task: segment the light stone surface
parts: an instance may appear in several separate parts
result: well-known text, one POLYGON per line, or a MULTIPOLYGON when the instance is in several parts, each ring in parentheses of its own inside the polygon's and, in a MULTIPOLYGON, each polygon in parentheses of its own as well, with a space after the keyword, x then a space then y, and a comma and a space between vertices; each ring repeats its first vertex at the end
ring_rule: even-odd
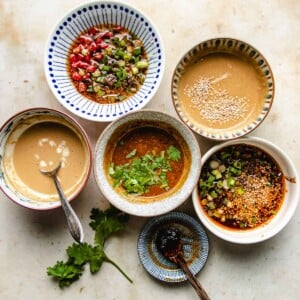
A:
MULTIPOLYGON (((271 65, 275 79, 275 100, 270 113, 262 125, 251 134, 272 141, 286 151, 300 170, 300 97, 300 2, 296 0, 251 0, 247 1, 229 0, 210 1, 206 0, 155 0, 149 1, 127 0, 152 18, 161 34, 166 49, 166 71, 159 90, 147 108, 158 109, 177 117, 171 100, 170 85, 173 70, 182 55, 198 42, 215 37, 234 37, 249 43, 261 51, 271 65)), ((73 242, 66 228, 64 216, 60 209, 48 212, 34 212, 15 205, 0 192, 0 299, 10 300, 19 299, 74 299, 139 300, 157 299, 188 300, 198 298, 189 284, 170 286, 153 279, 141 266, 136 252, 137 238, 146 218, 132 217, 124 233, 109 240, 106 251, 134 280, 132 285, 111 265, 104 263, 99 273, 92 276, 87 268, 81 279, 68 288, 63 290, 46 275, 46 267, 66 258, 65 249, 73 242)), ((262 299, 283 300, 295 300, 300 298, 300 237, 300 206, 289 224, 275 237, 263 243, 249 246, 238 246, 224 242, 209 234, 210 252, 206 266, 197 276, 213 300, 258 300, 262 299)), ((54 25, 64 13, 83 1, 77 0, 52 1, 22 0, 0 0, 0 126, 12 115, 24 109, 41 106, 64 110, 55 99, 46 83, 43 67, 43 57, 46 40, 54 25)), ((90 210, 94 207, 105 208, 108 204, 97 188, 92 174, 87 186, 80 196, 72 204, 83 224, 87 242, 92 240, 92 232, 88 226, 90 210)), ((77 118, 87 131, 93 147, 99 135, 107 124, 95 123, 77 118)), ((200 146, 203 154, 213 143, 199 137, 200 146)), ((190 198, 180 209, 194 215, 190 198)))

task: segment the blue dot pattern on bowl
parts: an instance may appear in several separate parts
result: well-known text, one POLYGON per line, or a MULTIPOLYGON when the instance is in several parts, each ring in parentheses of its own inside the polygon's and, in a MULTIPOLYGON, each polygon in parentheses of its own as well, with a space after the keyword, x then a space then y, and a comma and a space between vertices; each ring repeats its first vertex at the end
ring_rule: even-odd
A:
POLYGON ((45 72, 48 83, 53 93, 61 104, 73 113, 79 116, 90 120, 101 121, 111 121, 127 113, 141 108, 147 104, 152 98, 156 92, 163 76, 164 64, 164 52, 162 43, 158 33, 148 20, 137 10, 121 3, 112 4, 108 2, 93 2, 81 6, 67 15, 56 27, 49 39, 45 55, 45 72), (74 88, 67 71, 67 59, 69 50, 72 44, 79 34, 91 27, 101 24, 106 25, 112 24, 123 26, 136 35, 141 39, 145 47, 149 62, 149 66, 146 78, 144 84, 135 95, 122 102, 111 104, 99 104, 84 97, 74 88))

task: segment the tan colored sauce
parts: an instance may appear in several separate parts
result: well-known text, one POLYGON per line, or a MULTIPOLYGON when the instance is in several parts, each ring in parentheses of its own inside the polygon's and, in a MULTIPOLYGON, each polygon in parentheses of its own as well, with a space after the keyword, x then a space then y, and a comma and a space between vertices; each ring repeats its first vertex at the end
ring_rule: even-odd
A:
POLYGON ((71 129, 56 123, 41 123, 32 126, 24 132, 16 144, 13 156, 13 160, 16 172, 25 184, 38 192, 48 194, 55 193, 55 187, 51 179, 40 173, 39 169, 49 170, 53 169, 62 160, 62 167, 58 174, 63 189, 66 190, 72 187, 72 185, 78 181, 85 164, 85 159, 84 150, 81 142, 71 129))
POLYGON ((55 168, 61 160, 61 168, 58 172, 58 177, 62 187, 67 197, 76 192, 82 183, 88 168, 87 150, 86 146, 74 131, 66 125, 50 121, 29 124, 23 124, 15 129, 11 135, 5 159, 5 163, 7 171, 7 182, 22 194, 30 198, 41 201, 57 201, 58 197, 53 180, 53 179, 45 175, 41 174, 40 169, 45 170, 51 170, 55 168))
POLYGON ((208 55, 187 67, 178 84, 178 96, 180 100, 182 111, 190 117, 195 123, 211 129, 238 129, 244 126, 256 117, 262 109, 265 96, 267 92, 267 87, 263 80, 263 74, 249 61, 231 54, 223 53, 216 53, 208 55))

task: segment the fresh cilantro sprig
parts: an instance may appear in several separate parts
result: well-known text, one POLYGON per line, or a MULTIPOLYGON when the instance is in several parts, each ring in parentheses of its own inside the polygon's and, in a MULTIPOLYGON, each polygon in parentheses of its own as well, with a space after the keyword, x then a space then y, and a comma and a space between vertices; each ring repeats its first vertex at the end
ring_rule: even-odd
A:
POLYGON ((143 156, 137 156, 136 149, 127 154, 126 158, 132 159, 131 161, 125 164, 116 166, 112 162, 109 167, 109 174, 114 180, 114 186, 123 186, 128 194, 132 193, 141 195, 149 191, 149 186, 158 185, 162 188, 168 189, 169 187, 167 177, 167 172, 172 171, 170 160, 179 161, 181 157, 181 152, 175 146, 170 146, 166 152, 162 151, 159 155, 147 154, 143 156))
POLYGON ((99 209, 92 209, 90 217, 92 220, 89 225, 95 232, 94 241, 94 245, 83 243, 79 244, 75 243, 68 247, 66 251, 68 256, 68 260, 64 262, 59 260, 53 267, 47 267, 47 274, 58 280, 60 287, 66 287, 71 285, 75 281, 79 279, 84 270, 84 266, 89 263, 91 273, 93 274, 99 271, 103 262, 107 262, 113 264, 132 284, 132 281, 122 269, 113 261, 107 256, 104 250, 104 246, 107 239, 114 234, 123 230, 128 219, 128 215, 125 214, 114 208, 110 208, 104 211, 100 211, 99 209))

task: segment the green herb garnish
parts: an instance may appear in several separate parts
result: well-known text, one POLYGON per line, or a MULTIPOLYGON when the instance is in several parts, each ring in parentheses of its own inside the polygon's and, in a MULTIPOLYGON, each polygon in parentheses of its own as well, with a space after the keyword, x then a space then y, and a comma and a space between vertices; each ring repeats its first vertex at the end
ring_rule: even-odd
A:
POLYGON ((174 146, 170 146, 167 151, 168 155, 168 156, 171 160, 176 161, 176 162, 180 160, 181 156, 181 154, 180 150, 179 150, 175 147, 174 146))
POLYGON ((114 163, 110 163, 109 168, 109 174, 114 180, 114 186, 123 186, 127 193, 143 194, 149 191, 149 186, 158 185, 162 188, 167 189, 169 188, 167 177, 167 172, 172 171, 170 160, 177 161, 181 158, 181 152, 176 147, 170 146, 167 150, 167 156, 163 150, 159 155, 147 154, 140 157, 136 156, 136 149, 127 154, 126 158, 132 158, 132 160, 126 164, 114 166, 114 163))
POLYGON ((73 282, 79 279, 83 272, 85 264, 89 263, 90 267, 90 272, 93 274, 99 270, 103 262, 107 262, 113 264, 132 284, 132 281, 117 264, 108 257, 104 251, 104 246, 107 239, 112 235, 123 230, 128 219, 128 215, 121 212, 114 208, 110 208, 104 211, 100 211, 99 209, 92 209, 90 217, 92 221, 89 225, 95 232, 94 245, 86 243, 77 244, 75 243, 67 248, 68 260, 65 262, 59 261, 52 267, 47 267, 47 274, 58 280, 59 286, 62 287, 70 286, 73 282))

